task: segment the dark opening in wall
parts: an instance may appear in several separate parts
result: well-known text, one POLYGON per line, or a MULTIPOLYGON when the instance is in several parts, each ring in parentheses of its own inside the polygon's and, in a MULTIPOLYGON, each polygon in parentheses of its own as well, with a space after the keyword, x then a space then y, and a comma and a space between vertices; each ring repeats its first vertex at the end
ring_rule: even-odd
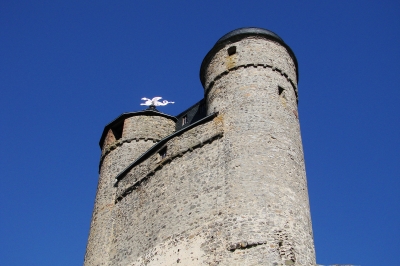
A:
POLYGON ((284 89, 282 87, 278 86, 278 94, 281 95, 284 91, 284 89))
POLYGON ((228 55, 230 56, 236 53, 236 46, 231 46, 233 47, 229 47, 227 51, 228 51, 228 55))
POLYGON ((160 158, 163 159, 167 156, 167 147, 162 148, 159 152, 160 158))
POLYGON ((187 115, 186 115, 182 117, 182 126, 186 124, 187 122, 187 115))
POLYGON ((118 140, 122 138, 123 128, 124 123, 122 120, 122 122, 118 124, 112 128, 112 131, 116 140, 118 140))
POLYGON ((278 87, 278 95, 280 96, 278 96, 282 105, 282 106, 286 107, 287 103, 286 93, 285 89, 279 86, 278 87))

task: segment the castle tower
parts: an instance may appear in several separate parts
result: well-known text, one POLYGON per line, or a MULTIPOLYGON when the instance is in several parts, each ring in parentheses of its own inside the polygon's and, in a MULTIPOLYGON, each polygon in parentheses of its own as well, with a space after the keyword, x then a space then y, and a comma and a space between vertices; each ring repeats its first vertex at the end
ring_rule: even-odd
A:
POLYGON ((116 189, 115 185, 115 177, 133 161, 137 158, 154 144, 166 136, 172 133, 175 129, 176 118, 150 109, 131 113, 124 113, 106 126, 101 137, 99 144, 101 148, 100 169, 99 179, 88 242, 85 257, 85 265, 109 265, 108 260, 113 231, 113 224, 116 189))
POLYGON ((303 153, 297 109, 297 90, 298 70, 297 61, 293 52, 280 37, 270 31, 258 28, 243 28, 228 33, 217 42, 203 60, 200 71, 200 77, 206 97, 176 117, 149 110, 122 115, 105 127, 100 143, 102 151, 99 182, 85 259, 85 266, 104 265, 256 265, 316 265, 303 153))
POLYGON ((292 51, 279 36, 269 31, 257 28, 243 28, 231 32, 222 37, 206 56, 202 64, 200 77, 205 90, 205 96, 208 106, 208 113, 218 111, 224 120, 224 141, 226 172, 226 215, 236 220, 237 226, 227 227, 225 233, 231 246, 235 258, 239 260, 250 257, 249 265, 260 265, 256 262, 269 262, 262 265, 272 265, 281 261, 287 264, 304 265, 315 265, 315 257, 303 152, 297 108, 297 91, 298 69, 296 57, 292 51), (251 245, 255 247, 239 252, 244 247, 251 245), (269 243, 264 249, 260 243, 269 243))

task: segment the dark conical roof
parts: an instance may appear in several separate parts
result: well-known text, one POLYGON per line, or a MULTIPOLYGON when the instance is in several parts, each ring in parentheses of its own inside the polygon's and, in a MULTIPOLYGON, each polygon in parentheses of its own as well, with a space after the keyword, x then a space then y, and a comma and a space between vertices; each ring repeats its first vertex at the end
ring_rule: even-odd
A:
POLYGON ((266 36, 277 40, 281 42, 283 42, 283 41, 278 35, 271 31, 262 28, 252 27, 247 27, 245 28, 240 28, 232 31, 228 33, 223 36, 217 41, 216 45, 222 43, 223 43, 228 40, 235 37, 242 36, 250 35, 255 36, 259 35, 260 36, 266 36))
POLYGON ((207 54, 203 60, 201 65, 200 74, 200 79, 204 87, 204 81, 205 69, 214 55, 217 52, 228 44, 239 40, 249 36, 259 36, 276 41, 286 48, 288 52, 292 58, 296 67, 297 81, 298 79, 298 65, 297 60, 293 52, 289 46, 275 33, 266 29, 255 27, 246 27, 244 28, 240 28, 232 31, 226 34, 219 39, 213 47, 207 54))

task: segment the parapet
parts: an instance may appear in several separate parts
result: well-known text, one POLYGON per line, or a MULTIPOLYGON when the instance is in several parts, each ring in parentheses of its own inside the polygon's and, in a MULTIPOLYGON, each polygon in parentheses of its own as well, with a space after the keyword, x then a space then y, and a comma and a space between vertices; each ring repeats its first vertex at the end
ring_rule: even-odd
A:
POLYGON ((99 144, 102 149, 103 153, 108 146, 119 140, 138 138, 136 139, 144 138, 142 139, 154 138, 157 140, 161 139, 174 131, 177 118, 157 111, 148 109, 143 111, 124 113, 122 114, 114 120, 105 126, 99 144), (141 122, 138 119, 147 121, 141 122))

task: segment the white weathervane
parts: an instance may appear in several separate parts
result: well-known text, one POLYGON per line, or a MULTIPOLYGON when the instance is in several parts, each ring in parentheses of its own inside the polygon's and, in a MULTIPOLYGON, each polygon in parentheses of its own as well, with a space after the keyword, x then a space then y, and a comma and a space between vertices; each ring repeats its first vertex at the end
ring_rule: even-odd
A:
POLYGON ((145 98, 145 97, 140 100, 144 100, 146 102, 139 104, 152 107, 150 106, 164 106, 168 104, 174 104, 174 102, 170 102, 166 100, 161 101, 163 102, 158 101, 163 98, 161 97, 155 97, 151 99, 145 98))

